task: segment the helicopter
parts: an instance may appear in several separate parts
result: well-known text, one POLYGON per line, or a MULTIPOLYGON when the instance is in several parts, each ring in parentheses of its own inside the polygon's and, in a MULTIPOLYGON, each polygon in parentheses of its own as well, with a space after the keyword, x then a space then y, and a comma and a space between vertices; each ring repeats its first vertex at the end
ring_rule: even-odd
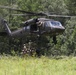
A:
POLYGON ((12 33, 10 29, 8 26, 8 25, 7 21, 3 20, 2 21, 4 22, 2 22, 5 28, 6 32, 5 34, 11 37, 22 37, 30 35, 31 37, 31 35, 35 36, 35 35, 39 37, 43 35, 52 37, 53 35, 53 40, 55 44, 56 40, 56 36, 63 33, 65 29, 59 21, 56 21, 44 18, 37 18, 35 19, 36 18, 25 21, 22 25, 25 26, 21 28, 21 29, 13 31, 12 33))
MULTIPOLYGON (((60 21, 56 21, 51 19, 45 18, 33 18, 31 19, 30 19, 22 23, 22 25, 23 27, 19 29, 12 32, 11 31, 9 27, 8 26, 8 22, 6 20, 2 19, 1 21, 4 26, 5 30, 5 32, 0 32, 1 35, 6 35, 10 37, 21 37, 28 36, 29 34, 29 36, 33 35, 34 36, 38 36, 39 39, 39 37, 45 35, 43 36, 48 36, 53 37, 53 42, 56 44, 57 43, 56 36, 63 33, 65 31, 65 27, 62 25, 60 21)), ((11 15, 23 16, 27 16, 25 15, 30 16, 41 16, 56 17, 60 17, 63 18, 63 17, 67 18, 72 16, 57 15, 51 15, 41 12, 40 13, 30 12, 22 10, 16 9, 6 6, 0 6, 0 8, 3 8, 12 10, 24 13, 25 14, 13 14, 11 15)))

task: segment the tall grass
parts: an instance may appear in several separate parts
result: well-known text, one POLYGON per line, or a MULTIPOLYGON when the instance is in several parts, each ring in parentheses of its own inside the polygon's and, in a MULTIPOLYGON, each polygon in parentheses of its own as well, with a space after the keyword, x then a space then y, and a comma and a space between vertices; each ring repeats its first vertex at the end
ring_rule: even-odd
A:
POLYGON ((66 57, 68 58, 59 59, 57 60, 58 59, 53 59, 45 57, 38 58, 32 57, 25 57, 25 58, 14 56, 16 57, 8 56, 1 56, 0 59, 0 75, 76 75, 76 58, 75 57, 71 58, 66 57))

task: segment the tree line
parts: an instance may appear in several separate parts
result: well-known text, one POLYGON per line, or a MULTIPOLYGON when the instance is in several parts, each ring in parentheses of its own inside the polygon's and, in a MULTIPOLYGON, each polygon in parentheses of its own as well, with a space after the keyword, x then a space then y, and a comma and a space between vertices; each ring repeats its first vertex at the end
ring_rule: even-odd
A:
MULTIPOLYGON (((55 46, 53 42, 52 44, 52 38, 48 37, 43 37, 41 38, 41 42, 37 45, 34 43, 37 48, 39 46, 41 49, 41 53, 45 55, 76 55, 76 17, 74 17, 69 19, 63 18, 54 18, 52 19, 57 20, 61 21, 61 22, 65 28, 65 32, 61 35, 57 36, 57 41, 58 41, 56 45, 55 46)), ((28 11, 33 12, 43 12, 53 14, 57 14, 61 15, 59 14, 68 15, 76 15, 76 1, 74 0, 63 0, 65 1, 61 0, 36 0, 38 1, 34 0, 6 0, 6 1, 4 0, 0 0, 0 5, 11 6, 11 7, 19 9, 28 11)), ((21 39, 19 38, 15 38, 17 39, 13 38, 11 40, 11 38, 0 36, 0 52, 1 54, 5 53, 9 54, 7 53, 11 54, 13 50, 17 53, 20 53, 21 52, 21 48, 22 48, 21 44, 27 42, 29 38, 30 37, 26 38, 26 37, 21 39), (9 41, 10 39, 11 41, 11 42, 9 41), (22 41, 24 42, 21 42, 22 41)), ((32 17, 28 16, 24 17, 20 16, 11 16, 11 14, 15 13, 19 13, 19 12, 7 9, 1 9, 0 7, 0 16, 1 16, 7 20, 12 31, 21 27, 20 24, 21 22, 31 18, 33 18, 33 15, 32 17)), ((0 24, 0 31, 3 31, 4 30, 0 24)), ((32 40, 34 39, 32 38, 31 38, 32 40)), ((34 17, 36 17, 35 15, 34 17)))

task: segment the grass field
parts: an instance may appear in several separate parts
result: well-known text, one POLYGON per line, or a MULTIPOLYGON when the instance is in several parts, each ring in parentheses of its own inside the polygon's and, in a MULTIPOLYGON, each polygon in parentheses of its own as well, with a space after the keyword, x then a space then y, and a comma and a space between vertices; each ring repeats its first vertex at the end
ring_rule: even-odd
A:
POLYGON ((38 58, 32 57, 25 57, 25 58, 14 56, 15 57, 9 56, 1 56, 0 59, 0 75, 76 75, 76 58, 74 57, 66 57, 62 59, 57 59, 45 57, 38 58))

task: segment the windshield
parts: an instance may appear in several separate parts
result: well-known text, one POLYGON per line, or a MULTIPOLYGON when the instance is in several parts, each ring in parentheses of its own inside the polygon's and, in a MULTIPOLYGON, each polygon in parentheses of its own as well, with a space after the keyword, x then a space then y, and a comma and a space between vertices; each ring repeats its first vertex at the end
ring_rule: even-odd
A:
POLYGON ((58 21, 50 21, 51 25, 54 26, 61 26, 61 23, 58 21))

